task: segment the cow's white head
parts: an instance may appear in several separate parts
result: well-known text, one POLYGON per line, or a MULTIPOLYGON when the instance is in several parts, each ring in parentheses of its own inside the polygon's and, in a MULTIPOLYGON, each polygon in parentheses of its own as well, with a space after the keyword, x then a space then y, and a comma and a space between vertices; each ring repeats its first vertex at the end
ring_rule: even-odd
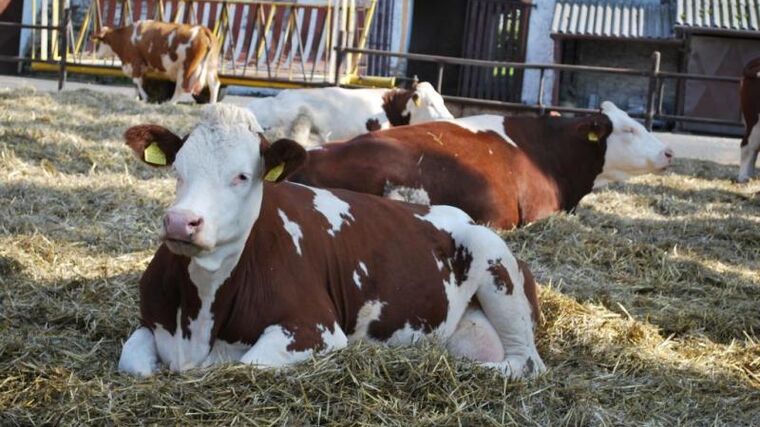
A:
POLYGON ((624 181, 634 176, 655 172, 661 172, 670 166, 674 154, 670 148, 652 134, 643 126, 611 102, 605 100, 602 104, 602 113, 608 117, 612 124, 612 132, 607 139, 607 145, 603 170, 597 177, 594 184, 594 189, 612 182, 624 181))
POLYGON ((91 37, 93 41, 97 44, 95 55, 98 58, 108 58, 116 56, 116 55, 111 46, 112 42, 112 38, 115 30, 107 26, 103 26, 98 32, 94 33, 91 37))
POLYGON ((410 117, 410 124, 427 122, 436 120, 453 119, 454 117, 448 110, 441 95, 436 91, 430 83, 426 82, 419 82, 414 87, 402 115, 410 117))
POLYGON ((206 107, 201 121, 184 140, 167 129, 157 125, 140 125, 128 129, 125 134, 126 142, 140 159, 153 166, 172 166, 176 174, 176 199, 164 216, 161 237, 171 251, 177 254, 196 258, 209 257, 216 253, 234 253, 242 250, 250 231, 260 212, 265 181, 280 182, 302 165, 306 157, 304 149, 294 141, 283 139, 271 144, 260 135, 261 130, 252 114, 245 109, 223 104, 214 104, 206 107))

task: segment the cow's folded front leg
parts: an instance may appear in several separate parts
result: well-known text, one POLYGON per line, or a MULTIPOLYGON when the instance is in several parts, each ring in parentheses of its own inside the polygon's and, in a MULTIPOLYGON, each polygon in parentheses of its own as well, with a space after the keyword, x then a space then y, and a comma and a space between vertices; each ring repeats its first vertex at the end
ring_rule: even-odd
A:
POLYGON ((241 357, 241 362, 262 367, 282 367, 298 363, 309 359, 313 354, 326 353, 343 348, 347 346, 347 338, 344 332, 337 323, 326 325, 315 323, 306 324, 299 323, 297 324, 280 324, 267 327, 263 333, 251 349, 241 357))
POLYGON ((118 366, 120 371, 134 375, 145 376, 151 376, 158 368, 158 358, 155 340, 152 331, 146 327, 141 327, 134 331, 125 343, 123 347, 118 366))

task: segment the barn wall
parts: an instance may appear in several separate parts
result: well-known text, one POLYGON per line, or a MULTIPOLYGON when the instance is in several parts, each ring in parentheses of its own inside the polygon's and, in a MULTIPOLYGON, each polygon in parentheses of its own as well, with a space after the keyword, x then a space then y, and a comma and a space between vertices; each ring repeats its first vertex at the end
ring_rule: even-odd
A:
MULTIPOLYGON (((666 71, 677 71, 680 60, 680 45, 633 41, 597 40, 582 40, 564 39, 562 49, 562 62, 568 64, 643 69, 647 70, 651 68, 651 54, 657 50, 661 52, 661 70, 666 71)), ((596 108, 603 100, 611 100, 621 108, 634 112, 643 112, 646 105, 646 98, 649 82, 648 78, 607 74, 577 73, 563 72, 560 80, 559 99, 562 105, 596 108), (596 101, 591 100, 595 95, 596 101)), ((672 81, 666 81, 663 109, 665 113, 674 113, 676 106, 676 84, 672 81)))

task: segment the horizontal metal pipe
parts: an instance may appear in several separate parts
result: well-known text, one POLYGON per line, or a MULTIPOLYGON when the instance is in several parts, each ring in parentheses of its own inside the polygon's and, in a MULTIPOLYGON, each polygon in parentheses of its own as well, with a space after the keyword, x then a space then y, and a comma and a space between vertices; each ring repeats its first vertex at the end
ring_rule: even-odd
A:
POLYGON ((13 22, 0 21, 0 28, 9 28, 32 29, 42 29, 55 30, 59 30, 59 31, 63 29, 63 27, 55 25, 43 25, 21 24, 13 22))
POLYGON ((662 114, 656 117, 665 120, 670 120, 686 122, 696 122, 700 123, 722 125, 743 127, 745 125, 741 122, 733 121, 721 119, 707 118, 701 117, 694 117, 671 115, 662 114))
POLYGON ((735 83, 739 83, 742 79, 738 77, 724 76, 715 76, 698 74, 694 74, 671 72, 659 72, 657 77, 667 78, 671 78, 691 80, 704 80, 720 82, 735 83))
POLYGON ((651 75, 651 71, 634 69, 590 66, 560 64, 538 63, 526 63, 482 60, 412 53, 406 53, 390 52, 372 49, 346 48, 338 48, 338 50, 349 53, 361 53, 369 55, 387 56, 398 57, 410 60, 417 60, 452 65, 465 65, 489 67, 507 67, 521 69, 547 69, 563 71, 580 71, 597 72, 630 75, 647 77, 651 75))

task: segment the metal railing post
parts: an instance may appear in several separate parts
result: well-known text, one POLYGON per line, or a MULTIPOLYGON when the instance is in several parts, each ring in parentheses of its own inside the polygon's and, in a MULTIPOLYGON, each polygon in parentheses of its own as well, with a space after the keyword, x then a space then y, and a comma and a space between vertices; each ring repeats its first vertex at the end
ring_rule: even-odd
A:
POLYGON ((652 55, 652 66, 647 97, 647 107, 645 123, 647 130, 651 131, 655 114, 657 90, 660 68, 661 55, 659 51, 655 51, 652 55))
POLYGON ((70 7, 69 0, 59 0, 60 8, 63 12, 60 22, 59 39, 59 54, 60 58, 58 90, 63 90, 67 75, 66 62, 67 64, 68 36, 68 29, 70 21, 70 7))
POLYGON ((540 74, 539 78, 538 99, 539 114, 544 116, 545 112, 545 108, 543 100, 544 96, 545 86, 545 68, 541 67, 539 70, 540 74))
POLYGON ((336 61, 335 66, 334 83, 335 87, 340 85, 340 69, 343 61, 344 55, 343 48, 338 46, 335 48, 336 52, 336 61))
POLYGON ((436 89, 438 93, 442 93, 442 88, 444 69, 444 64, 440 62, 437 65, 437 82, 436 89))

